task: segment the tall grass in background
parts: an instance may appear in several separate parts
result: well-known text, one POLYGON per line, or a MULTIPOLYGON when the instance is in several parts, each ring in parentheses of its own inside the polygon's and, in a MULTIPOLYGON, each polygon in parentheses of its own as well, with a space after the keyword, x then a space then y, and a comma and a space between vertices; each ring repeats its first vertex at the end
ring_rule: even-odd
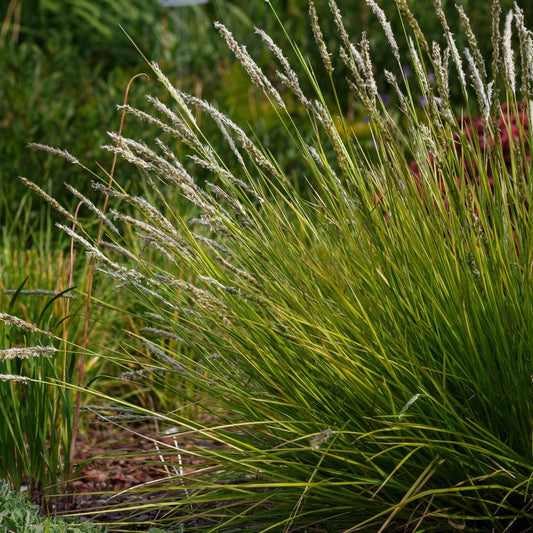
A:
POLYGON ((41 311, 37 316, 31 316, 31 323, 12 313, 23 290, 22 284, 11 297, 7 312, 0 313, 0 443, 2 450, 0 461, 0 478, 7 480, 12 488, 18 490, 24 487, 36 502, 45 503, 47 495, 60 492, 59 484, 68 479, 71 473, 70 458, 70 448, 72 436, 73 408, 73 393, 67 388, 53 385, 70 379, 74 369, 75 356, 64 349, 51 330, 55 329, 57 318, 53 316, 52 308, 55 298, 49 297, 45 305, 33 307, 32 311, 41 311))
MULTIPOLYGON (((93 187, 111 200, 111 209, 103 214, 106 246, 97 247, 91 227, 60 227, 98 261, 98 269, 134 300, 138 345, 152 356, 138 368, 134 379, 158 380, 172 374, 189 386, 174 389, 178 405, 199 404, 203 416, 189 417, 178 409, 152 412, 162 430, 174 431, 175 441, 156 439, 169 468, 160 483, 170 492, 146 499, 138 513, 159 509, 159 524, 200 530, 299 531, 526 531, 533 526, 532 470, 532 283, 533 245, 529 212, 532 197, 529 120, 533 76, 532 39, 518 7, 502 15, 497 1, 492 5, 492 61, 485 65, 465 14, 460 11, 468 47, 458 48, 438 0, 433 5, 447 41, 444 46, 427 42, 404 0, 396 0, 410 45, 409 54, 400 55, 388 21, 373 0, 366 1, 381 24, 396 66, 384 75, 394 99, 388 108, 377 90, 371 48, 364 34, 356 41, 348 35, 334 0, 328 2, 338 36, 336 50, 325 44, 314 4, 310 2, 310 19, 324 69, 313 72, 288 34, 283 44, 258 33, 280 67, 270 80, 222 24, 215 25, 243 67, 277 112, 288 145, 297 150, 300 180, 291 181, 291 167, 281 167, 267 146, 208 103, 175 88, 155 64, 152 71, 174 99, 172 108, 149 96, 150 110, 123 109, 174 137, 172 145, 157 139, 143 142, 112 134, 109 149, 136 167, 152 191, 145 197, 131 195, 118 185, 93 187), (362 147, 339 111, 350 92, 368 114, 374 149, 362 147), (322 91, 328 89, 339 57, 350 75, 345 86, 333 86, 339 107, 329 107, 322 91), (287 110, 285 99, 297 100, 314 137, 303 141, 301 124, 287 110), (215 123, 227 147, 223 150, 198 127, 198 115, 215 123), (194 166, 194 179, 174 153, 175 143, 194 166), (286 60, 281 44, 301 59, 295 70, 286 60), (460 86, 461 107, 451 105, 450 86, 460 86), (314 88, 304 94, 299 76, 314 88), (179 209, 184 198, 192 208, 179 209)), ((131 354, 132 338, 123 341, 131 354)))
MULTIPOLYGON (((0 240, 0 398, 0 479, 7 480, 11 489, 28 491, 33 501, 42 505, 44 511, 64 505, 66 501, 55 497, 64 493, 75 472, 72 459, 75 454, 74 423, 77 418, 75 385, 79 379, 80 365, 79 349, 84 339, 87 265, 68 254, 69 239, 54 234, 49 206, 34 208, 32 193, 28 189, 11 217, 11 210, 5 205, 10 199, 2 198, 2 210, 7 218, 0 240), (22 237, 31 239, 31 248, 22 237), (34 213, 41 214, 35 221, 34 213)), ((118 325, 114 323, 112 310, 96 297, 92 303, 92 312, 87 337, 96 337, 111 349, 118 325)), ((88 350, 83 376, 86 383, 98 379, 100 384, 117 372, 117 361, 100 361, 99 354, 88 350)), ((112 287, 104 281, 98 285, 98 297, 105 300, 112 287)), ((111 384, 107 392, 119 389, 126 396, 125 387, 111 384)), ((84 401, 91 401, 86 395, 84 401)))
POLYGON ((72 417, 70 413, 72 405, 72 393, 64 388, 53 388, 49 381, 61 382, 69 377, 75 356, 67 351, 61 340, 62 332, 61 323, 64 300, 61 293, 69 287, 57 285, 56 279, 64 267, 61 253, 51 254, 52 224, 45 219, 50 209, 40 209, 40 220, 34 220, 31 195, 24 195, 20 199, 16 210, 11 218, 6 203, 10 199, 2 198, 2 210, 5 214, 6 224, 2 232, 0 262, 0 445, 2 452, 0 459, 0 478, 8 481, 11 487, 18 490, 24 487, 36 501, 43 504, 45 495, 58 492, 58 483, 67 478, 70 470, 68 454, 65 461, 64 451, 70 449, 72 417), (20 234, 31 235, 39 245, 28 251, 26 241, 20 242, 20 234), (9 378, 16 375, 15 382, 9 378))

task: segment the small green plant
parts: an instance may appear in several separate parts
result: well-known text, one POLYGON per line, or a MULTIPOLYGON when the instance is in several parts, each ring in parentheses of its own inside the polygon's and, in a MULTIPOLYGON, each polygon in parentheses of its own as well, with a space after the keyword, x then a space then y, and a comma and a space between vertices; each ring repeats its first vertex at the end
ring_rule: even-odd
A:
POLYGON ((136 302, 135 315, 144 325, 134 336, 150 356, 132 376, 157 382, 162 374, 178 376, 189 387, 176 387, 175 398, 201 406, 202 417, 192 418, 178 410, 151 412, 119 400, 118 405, 154 417, 163 430, 173 427, 174 442, 164 433, 156 441, 167 473, 160 481, 171 493, 153 497, 145 507, 164 511, 159 524, 203 530, 316 531, 526 531, 533 526, 532 476, 533 392, 530 337, 533 330, 533 242, 529 212, 533 194, 529 156, 530 135, 523 122, 507 123, 501 109, 504 102, 509 116, 531 115, 533 39, 518 5, 507 13, 502 27, 499 2, 492 3, 492 62, 488 70, 465 12, 458 7, 466 48, 459 48, 439 0, 433 6, 447 42, 430 46, 405 0, 395 0, 403 18, 409 52, 401 54, 387 17, 374 0, 365 2, 382 25, 395 67, 384 73, 401 120, 394 120, 379 94, 370 43, 365 34, 354 44, 334 0, 328 2, 338 36, 336 52, 350 75, 346 87, 335 86, 333 51, 324 37, 313 1, 308 12, 324 70, 315 73, 292 39, 286 40, 312 90, 307 92, 280 46, 261 30, 259 36, 278 64, 277 81, 270 79, 222 23, 215 25, 242 66, 278 114, 287 142, 298 155, 299 180, 291 180, 291 164, 282 167, 267 147, 209 103, 175 88, 155 63, 152 70, 174 100, 173 108, 150 96, 151 112, 123 106, 124 110, 169 134, 195 168, 194 176, 175 155, 174 146, 157 139, 151 145, 116 134, 107 149, 136 166, 153 192, 145 197, 133 196, 116 184, 93 186, 114 204, 110 211, 95 211, 104 223, 104 248, 88 226, 60 227, 98 261, 99 268, 136 302), (366 111, 374 143, 372 152, 361 145, 342 116, 342 100, 348 91, 366 111), (217 125, 228 149, 216 151, 197 120, 199 115, 217 125), (464 117, 480 116, 486 142, 463 131, 464 117), (451 85, 458 85, 462 100, 459 112, 450 99, 451 85), (338 105, 329 107, 321 86, 333 88, 338 105), (298 119, 287 111, 286 97, 302 106, 298 119), (302 136, 301 116, 313 133, 311 140, 302 136), (185 212, 177 209, 184 197, 194 208, 185 212))
POLYGON ((71 520, 67 520, 56 517, 52 518, 44 518, 39 515, 39 507, 29 501, 23 493, 10 491, 8 484, 4 481, 0 481, 0 533, 105 533, 106 529, 102 526, 97 526, 88 522, 82 523, 76 523, 71 520))

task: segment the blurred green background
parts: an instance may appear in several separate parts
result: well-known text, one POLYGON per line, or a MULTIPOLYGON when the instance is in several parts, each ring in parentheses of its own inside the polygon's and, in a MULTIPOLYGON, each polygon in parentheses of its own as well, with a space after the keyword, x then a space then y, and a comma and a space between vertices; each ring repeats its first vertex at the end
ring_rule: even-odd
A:
MULTIPOLYGON (((156 0, 4 0, 0 9, 0 224, 0 232, 13 231, 21 216, 25 218, 25 230, 42 223, 42 201, 29 199, 17 176, 27 176, 68 206, 74 202, 64 188, 65 180, 86 192, 90 178, 84 170, 51 155, 25 148, 29 141, 66 149, 95 170, 98 162, 105 170, 110 168, 111 156, 98 148, 108 141, 106 131, 116 131, 121 118, 115 106, 121 103, 128 80, 136 73, 150 70, 127 36, 126 32, 147 57, 160 63, 162 70, 180 87, 212 101, 241 124, 254 117, 254 128, 282 164, 288 156, 268 116, 273 111, 259 105, 242 71, 211 24, 217 19, 225 23, 264 68, 273 68, 271 58, 254 32, 254 25, 262 27, 291 55, 283 31, 267 3, 262 0, 239 2, 213 0, 201 5, 185 7, 164 7, 156 0), (24 198, 24 213, 17 212, 24 198)), ((397 68, 376 18, 363 0, 337 0, 346 25, 355 42, 365 30, 373 45, 373 58, 377 72, 397 68)), ((272 0, 273 5, 287 32, 309 58, 319 76, 325 73, 317 61, 307 10, 307 0, 272 0)), ((461 0, 461 4, 470 16, 482 50, 490 51, 491 4, 486 0, 461 0)), ((431 8, 432 0, 408 0, 428 39, 442 42, 442 30, 431 8)), ((315 4, 327 42, 335 52, 335 31, 327 0, 319 0, 315 4)), ((144 93, 159 93, 153 82, 137 81, 129 97, 131 105, 144 106, 144 93)), ((453 1, 442 1, 458 41, 464 40, 453 1)), ((397 36, 403 33, 394 1, 381 2, 397 36)), ((124 134, 136 139, 147 134, 145 125, 129 118, 124 134)), ((357 116, 357 106, 349 95, 341 95, 341 104, 352 122, 365 119, 357 116)), ((533 3, 522 0, 527 26, 533 20, 533 3)), ((340 81, 347 73, 338 65, 333 75, 340 81)), ((503 10, 512 8, 512 0, 502 0, 503 10)), ((129 185, 135 187, 134 178, 129 185)))

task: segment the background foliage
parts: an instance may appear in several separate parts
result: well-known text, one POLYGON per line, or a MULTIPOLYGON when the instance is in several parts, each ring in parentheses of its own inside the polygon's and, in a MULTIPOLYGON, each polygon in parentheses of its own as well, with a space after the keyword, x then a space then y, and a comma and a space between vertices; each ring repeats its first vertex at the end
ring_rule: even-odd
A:
MULTIPOLYGON (((0 159, 4 162, 0 168, 1 228, 9 224, 23 191, 16 178, 21 175, 35 179, 58 198, 67 201, 63 186, 66 179, 84 190, 88 188, 86 175, 62 161, 26 148, 28 141, 61 147, 68 145, 70 152, 85 161, 96 161, 109 170, 111 157, 97 149, 107 141, 106 131, 116 130, 120 117, 113 107, 122 102, 125 87, 131 75, 148 69, 142 58, 121 29, 120 24, 150 60, 156 60, 178 85, 219 104, 231 117, 243 123, 253 120, 255 131, 283 161, 285 146, 271 111, 266 108, 258 108, 255 93, 245 86, 245 77, 212 25, 212 20, 223 20, 239 41, 245 44, 259 63, 268 66, 269 56, 264 52, 260 38, 253 31, 254 24, 261 27, 280 41, 284 36, 267 3, 262 0, 251 0, 244 5, 226 0, 212 0, 205 5, 177 8, 162 8, 156 0, 107 0, 95 3, 82 0, 9 0, 0 11, 1 30, 0 46, 0 159)), ((344 14, 347 29, 354 37, 365 31, 373 44, 373 58, 379 72, 391 66, 392 59, 377 21, 366 4, 358 2, 356 14, 353 0, 340 0, 338 4, 344 14)), ((316 61, 312 33, 308 21, 306 0, 279 0, 272 2, 288 33, 312 62, 318 73, 323 71, 316 61)), ((485 0, 464 0, 459 2, 472 17, 472 23, 480 29, 479 40, 483 53, 489 52, 490 11, 485 0)), ((425 1, 410 0, 410 4, 429 40, 442 41, 442 29, 425 1)), ((331 49, 335 50, 336 33, 328 11, 327 2, 317 2, 317 11, 331 49)), ((403 33, 393 2, 381 2, 405 52, 403 33)), ((341 93, 340 102, 349 119, 355 122, 363 120, 351 97, 341 93)), ((444 6, 459 41, 463 40, 453 2, 445 1, 444 6)), ((528 1, 519 1, 525 13, 526 26, 533 16, 533 5, 528 1)), ((142 98, 145 87, 132 90, 130 102, 137 106, 142 98)), ((143 130, 137 123, 128 124, 128 135, 139 137, 143 130)), ((333 75, 338 84, 347 74, 340 65, 333 75)), ((512 0, 503 0, 502 7, 510 8, 512 0)), ((32 217, 36 220, 40 215, 34 210, 32 217)), ((133 178, 127 186, 136 185, 133 178)))

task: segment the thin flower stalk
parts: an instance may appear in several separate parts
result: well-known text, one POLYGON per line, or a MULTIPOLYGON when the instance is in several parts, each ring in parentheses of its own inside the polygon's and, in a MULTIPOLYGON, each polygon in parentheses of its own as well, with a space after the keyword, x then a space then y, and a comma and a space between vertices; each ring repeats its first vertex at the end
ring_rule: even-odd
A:
POLYGON ((105 223, 112 232, 119 234, 119 230, 117 228, 107 216, 98 208, 94 204, 94 203, 79 191, 69 184, 66 184, 66 187, 69 192, 81 200, 83 204, 87 206, 97 217, 105 223))
POLYGON ((190 160, 213 173, 227 185, 241 189, 247 193, 251 194, 253 197, 261 202, 265 199, 261 196, 247 183, 238 178, 233 174, 212 160, 208 160, 202 159, 196 156, 190 156, 190 160))
MULTIPOLYGON (((108 148, 115 153, 121 153, 126 159, 143 168, 152 169, 164 179, 179 186, 187 199, 199 207, 205 212, 214 220, 219 220, 218 213, 224 210, 217 210, 216 206, 209 205, 211 199, 197 184, 180 163, 179 167, 172 165, 159 156, 155 156, 159 164, 141 159, 134 156, 128 150, 126 155, 122 154, 122 149, 111 146, 108 148), (164 168, 168 172, 163 172, 164 168)), ((93 187, 107 192, 106 194, 117 197, 123 194, 94 182, 93 187)), ((122 199, 135 203, 135 200, 130 195, 124 195, 122 199)))
POLYGON ((233 198, 225 191, 220 187, 212 183, 208 182, 206 186, 214 195, 223 200, 227 203, 232 210, 248 218, 244 207, 237 199, 233 198))
POLYGON ((428 81, 428 78, 414 42, 410 36, 408 40, 411 58, 416 72, 417 78, 422 87, 423 97, 429 100, 431 99, 431 92, 428 81))
MULTIPOLYGON (((349 80, 349 86, 356 97, 362 102, 366 109, 372 110, 372 114, 375 114, 376 110, 368 95, 366 81, 361 73, 364 69, 361 55, 352 44, 349 53, 342 47, 340 51, 340 56, 344 63, 349 69, 354 80, 349 80)), ((316 117, 323 123, 323 117, 320 114, 316 117)))
POLYGON ((80 164, 79 160, 67 151, 66 150, 52 147, 42 144, 33 142, 26 145, 30 148, 47 152, 60 157, 66 160, 72 164, 76 165, 80 164))
MULTIPOLYGON (((143 294, 153 298, 164 305, 173 312, 180 312, 184 311, 184 307, 177 306, 164 297, 156 291, 135 280, 133 276, 126 276, 123 271, 119 269, 113 269, 102 267, 97 267, 96 270, 103 273, 108 276, 121 282, 121 283, 114 288, 117 290, 124 287, 137 289, 143 294)), ((137 279, 143 279, 142 275, 138 274, 137 279)))
POLYGON ((151 342, 145 339, 141 339, 141 343, 148 349, 150 353, 156 357, 161 361, 167 364, 177 371, 181 373, 191 375, 185 371, 184 367, 167 354, 160 348, 151 342))
POLYGON ((525 86, 528 91, 533 84, 533 35, 528 35, 526 39, 526 45, 525 47, 527 75, 527 85, 525 86))
POLYGON ((30 378, 25 376, 20 375, 6 374, 0 374, 0 381, 5 382, 20 382, 26 384, 29 382, 34 381, 30 378))
POLYGON ((483 82, 482 75, 478 68, 478 64, 468 48, 465 51, 465 56, 471 72, 472 85, 475 91, 480 109, 482 118, 484 123, 485 131, 488 131, 490 117, 491 103, 488 91, 483 82))
POLYGON ((454 37, 450 29, 444 12, 442 6, 442 0, 433 0, 436 13, 443 28, 445 35, 459 78, 463 93, 466 97, 468 93, 466 82, 466 79, 460 54, 457 47, 454 37))
POLYGON ((116 218, 140 230, 148 235, 157 242, 164 248, 173 251, 176 255, 186 257, 191 256, 191 252, 190 247, 186 244, 178 233, 170 235, 158 227, 131 216, 112 209, 110 212, 116 218))
POLYGON ((204 276, 200 275, 199 278, 201 281, 213 286, 222 291, 231 294, 239 294, 240 292, 238 288, 231 286, 225 285, 213 278, 208 276, 204 276))
POLYGON ((398 100, 400 109, 405 116, 410 117, 408 102, 405 96, 399 86, 396 76, 392 72, 385 70, 384 73, 386 81, 391 85, 398 100))
POLYGON ((259 35, 277 59, 283 68, 284 74, 278 71, 278 75, 287 87, 291 89, 301 104, 306 107, 310 107, 310 102, 304 94, 301 88, 298 76, 292 68, 288 60, 283 53, 282 49, 280 48, 264 30, 255 27, 255 32, 259 35))
POLYGON ((13 295, 11 294, 30 295, 37 295, 56 296, 60 296, 67 299, 76 299, 78 296, 71 294, 66 294, 62 291, 49 290, 41 289, 27 289, 22 290, 12 289, 6 289, 2 291, 4 294, 13 295))
POLYGON ((436 82, 439 97, 442 103, 442 107, 446 110, 447 113, 451 113, 450 104, 450 90, 448 73, 448 69, 450 50, 448 46, 442 53, 438 44, 434 42, 432 48, 432 56, 436 82))
POLYGON ((179 108, 189 122, 198 130, 198 126, 194 117, 190 110, 182 99, 181 92, 177 90, 174 86, 162 72, 159 66, 156 62, 152 62, 151 65, 154 72, 159 81, 162 83, 169 93, 174 99, 178 105, 179 108))
POLYGON ((530 78, 533 65, 532 66, 533 52, 529 46, 531 38, 531 32, 525 27, 524 16, 524 12, 515 2, 514 9, 514 18, 519 40, 519 45, 521 72, 521 94, 523 100, 528 99, 530 95, 530 78))
POLYGON ((138 257, 134 253, 123 246, 119 245, 116 243, 105 241, 101 241, 100 246, 114 251, 135 262, 136 263, 140 262, 138 257))
POLYGON ((133 151, 129 147, 125 146, 113 145, 102 145, 101 149, 112 152, 114 154, 119 155, 129 162, 133 164, 139 168, 143 170, 150 171, 157 170, 157 167, 153 163, 135 155, 133 151))
POLYGON ((234 140, 229 133, 228 129, 227 129, 222 121, 215 119, 215 123, 216 123, 230 149, 235 156, 238 162, 241 167, 246 168, 246 165, 242 156, 236 145, 234 140))
POLYGON ((336 26, 344 46, 348 51, 351 45, 351 41, 349 36, 347 32, 342 19, 342 15, 335 1, 336 0, 328 0, 328 4, 331 12, 333 15, 336 26))
POLYGON ((162 376, 169 372, 169 370, 158 367, 149 367, 144 369, 124 372, 118 375, 117 378, 118 380, 132 382, 142 382, 149 378, 153 378, 153 376, 162 376))
POLYGON ((347 176, 351 174, 351 161, 345 145, 344 144, 336 127, 331 116, 325 107, 320 102, 316 101, 313 104, 314 111, 319 118, 331 142, 336 155, 337 161, 342 170, 343 174, 347 176))
MULTIPOLYGON (((188 146, 196 150, 197 152, 206 154, 206 157, 215 158, 215 155, 210 147, 202 143, 187 124, 163 103, 158 99, 150 95, 147 95, 147 100, 159 111, 168 117, 179 133, 178 138, 184 142, 188 146)), ((175 89, 180 95, 180 100, 182 97, 181 92, 175 89)))
POLYGON ((487 80, 487 74, 484 60, 478 45, 477 39, 473 31, 468 17, 462 5, 455 5, 456 8, 465 31, 469 45, 470 52, 472 57, 473 58, 483 86, 486 86, 487 80))
POLYGON ((140 232, 136 232, 137 237, 146 243, 149 247, 154 249, 167 259, 171 264, 178 265, 178 257, 182 257, 172 253, 165 248, 151 235, 140 232))
MULTIPOLYGON (((136 108, 134 108, 129 105, 118 105, 117 108, 119 111, 123 111, 134 116, 147 123, 155 126, 165 133, 173 137, 177 138, 181 138, 188 139, 188 137, 182 136, 182 130, 180 129, 174 128, 165 123, 161 120, 155 117, 150 114, 136 108)), ((180 121, 181 125, 185 124, 181 121, 180 121)), ((191 131, 188 127, 186 131, 191 131)))
POLYGON ((157 281, 162 282, 167 287, 176 288, 190 295, 197 304, 206 309, 219 311, 225 309, 227 309, 224 303, 210 292, 184 280, 168 276, 161 276, 157 281))
MULTIPOLYGON (((218 121, 236 133, 237 138, 242 145, 244 149, 256 163, 281 181, 285 181, 285 176, 272 164, 261 150, 251 141, 242 128, 237 125, 230 119, 211 104, 201 99, 191 95, 183 94, 183 98, 190 104, 208 113, 216 122, 218 121)), ((216 160, 216 156, 210 159, 216 160)))
POLYGON ((192 177, 170 149, 160 139, 156 139, 155 141, 157 145, 163 152, 165 156, 167 156, 170 161, 166 161, 163 157, 157 157, 158 164, 155 173, 165 182, 183 187, 185 186, 191 189, 193 189, 198 197, 204 197, 205 200, 209 200, 208 196, 205 193, 196 183, 192 177))
POLYGON ((261 286, 254 276, 244 270, 237 267, 232 263, 221 256, 218 253, 215 257, 215 261, 223 266, 228 270, 248 282, 256 288, 260 289, 261 286))
POLYGON ((363 33, 360 43, 361 56, 363 64, 363 70, 365 77, 366 87, 370 102, 373 103, 378 96, 378 91, 373 69, 372 59, 371 61, 370 43, 365 33, 363 33))
POLYGON ((47 202, 54 209, 68 220, 74 224, 78 226, 79 222, 73 217, 71 213, 66 210, 61 204, 47 193, 40 187, 36 184, 30 180, 24 177, 19 177, 20 180, 28 187, 33 190, 47 202))
POLYGON ((493 0, 491 7, 491 19, 492 23, 491 30, 492 58, 491 64, 492 78, 496 80, 501 70, 502 40, 500 29, 501 6, 499 0, 493 0))
POLYGON ((122 195, 118 195, 118 198, 123 199, 132 205, 137 207, 140 211, 151 223, 154 228, 158 228, 157 231, 158 235, 168 234, 174 241, 179 243, 184 249, 187 249, 187 244, 181 234, 176 230, 174 225, 157 209, 144 198, 140 196, 122 195))
MULTIPOLYGON (((197 233, 191 232, 191 234, 194 238, 194 239, 200 243, 202 243, 215 250, 226 255, 230 253, 228 249, 217 241, 218 240, 211 239, 203 235, 197 233)), ((192 227, 194 224, 194 219, 189 222, 192 227)))
POLYGON ((147 335, 154 335, 159 337, 163 337, 169 339, 174 340, 180 343, 187 343, 183 338, 176 335, 168 331, 156 328, 150 327, 145 327, 140 330, 140 334, 147 335))
POLYGON ((417 42, 422 48, 426 54, 430 55, 430 48, 428 44, 427 40, 421 29, 419 24, 416 18, 410 8, 407 0, 395 0, 397 6, 401 13, 406 19, 409 25, 413 31, 415 38, 417 42))
POLYGON ((135 279, 141 275, 137 271, 124 267, 112 261, 95 246, 70 228, 61 224, 56 224, 56 226, 68 235, 75 241, 83 246, 87 255, 106 264, 113 269, 121 273, 121 275, 135 279))
MULTIPOLYGON (((123 149, 131 151, 132 153, 136 153, 145 158, 144 160, 147 164, 147 169, 156 169, 157 167, 155 163, 159 162, 158 155, 144 143, 123 137, 113 132, 108 132, 109 137, 115 142, 117 146, 123 149)), ((105 148, 111 151, 114 151, 115 147, 106 146, 105 148)))

